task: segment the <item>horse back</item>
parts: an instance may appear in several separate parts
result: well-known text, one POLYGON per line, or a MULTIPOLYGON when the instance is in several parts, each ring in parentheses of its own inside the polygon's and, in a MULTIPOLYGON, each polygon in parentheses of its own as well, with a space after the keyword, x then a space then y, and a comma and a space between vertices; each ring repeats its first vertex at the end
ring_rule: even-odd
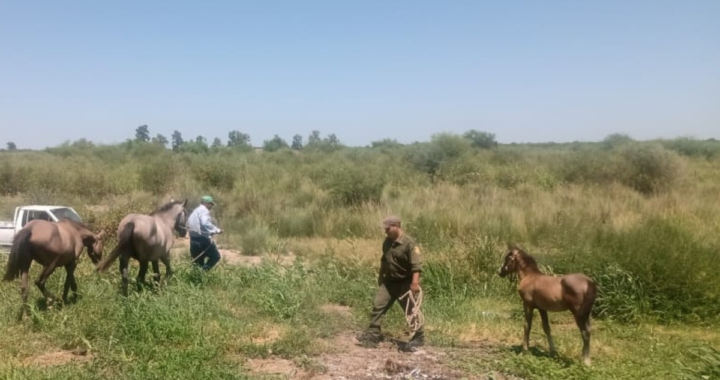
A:
POLYGON ((126 224, 132 221, 134 225, 132 241, 135 248, 135 254, 137 259, 142 260, 155 260, 162 256, 166 255, 172 245, 172 231, 155 217, 143 214, 128 214, 121 222, 118 228, 118 236, 121 234, 126 224))
POLYGON ((560 277, 542 274, 543 275, 530 276, 523 279, 519 284, 519 292, 521 297, 526 304, 530 304, 538 308, 549 311, 561 311, 566 310, 563 294, 562 280, 560 277))
POLYGON ((34 259, 44 265, 46 265, 55 260, 57 256, 65 256, 69 259, 76 257, 83 248, 82 241, 77 230, 73 229, 58 223, 42 220, 33 220, 27 224, 24 228, 32 232, 29 243, 33 251, 32 255, 34 259))
POLYGON ((591 307, 595 300, 596 296, 596 285, 594 281, 587 276, 581 273, 575 273, 562 276, 562 285, 566 301, 571 309, 575 311, 579 311, 585 307, 591 307))

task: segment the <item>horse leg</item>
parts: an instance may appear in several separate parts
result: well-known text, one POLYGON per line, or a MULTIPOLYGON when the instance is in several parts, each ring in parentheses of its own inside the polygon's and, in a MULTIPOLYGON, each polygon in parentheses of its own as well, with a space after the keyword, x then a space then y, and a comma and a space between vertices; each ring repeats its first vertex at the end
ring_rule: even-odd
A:
POLYGON ((524 305, 525 322, 524 329, 524 334, 523 345, 522 347, 523 351, 528 351, 530 333, 532 325, 533 316, 534 308, 529 305, 524 305))
POLYGON ((57 266, 57 261, 53 261, 51 264, 45 267, 38 278, 35 282, 36 285, 41 291, 47 300, 53 301, 56 297, 53 295, 46 289, 45 284, 48 278, 53 272, 57 266))
POLYGON ((123 253, 120 258, 120 269, 122 280, 122 292, 123 296, 127 297, 127 293, 128 283, 129 282, 128 277, 129 256, 127 253, 123 253))
POLYGON ((64 286, 63 297, 63 302, 67 304, 69 299, 67 298, 69 290, 72 289, 73 293, 73 299, 77 299, 77 286, 76 281, 74 276, 74 272, 77 264, 74 261, 69 263, 65 266, 66 272, 66 278, 64 286))
POLYGON ((29 307, 27 301, 29 290, 28 282, 29 272, 29 268, 27 269, 23 268, 21 275, 21 295, 22 303, 19 315, 18 320, 22 320, 23 316, 29 312, 29 307))
POLYGON ((168 256, 164 256, 160 258, 166 268, 166 283, 169 282, 170 278, 172 277, 173 273, 169 257, 168 256))
POLYGON ((148 262, 146 261, 140 261, 140 265, 138 275, 136 279, 136 282, 137 290, 140 291, 142 290, 142 285, 146 284, 145 283, 145 278, 148 268, 148 262))
POLYGON ((161 276, 159 266, 159 261, 157 260, 153 260, 152 263, 152 268, 154 273, 153 278, 153 282, 155 286, 159 286, 161 278, 161 276))
POLYGON ((549 346, 549 350, 551 354, 555 354, 556 353, 553 339, 552 339, 547 310, 539 309, 539 312, 541 317, 543 330, 545 333, 547 337, 549 346))
POLYGON ((590 320, 590 315, 589 313, 586 315, 576 315, 575 317, 576 323, 580 330, 583 342, 582 356, 584 364, 588 366, 592 365, 591 364, 590 353, 590 339, 591 335, 590 320))

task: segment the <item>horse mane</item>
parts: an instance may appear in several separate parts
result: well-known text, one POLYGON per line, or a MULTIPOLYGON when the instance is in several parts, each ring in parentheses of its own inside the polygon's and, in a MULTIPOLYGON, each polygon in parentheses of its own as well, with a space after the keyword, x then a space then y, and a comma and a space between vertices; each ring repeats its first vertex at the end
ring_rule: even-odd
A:
POLYGON ((150 213, 149 215, 152 216, 171 210, 175 205, 182 204, 182 202, 178 201, 171 201, 167 203, 166 203, 150 213))
POLYGON ((534 257, 527 253, 524 249, 519 246, 515 244, 509 244, 508 247, 511 251, 513 251, 517 253, 519 257, 521 262, 527 267, 538 269, 538 264, 534 257))
POLYGON ((77 228, 83 228, 88 230, 92 232, 93 230, 87 224, 80 222, 67 218, 60 218, 59 221, 62 221, 70 223, 72 225, 77 228))

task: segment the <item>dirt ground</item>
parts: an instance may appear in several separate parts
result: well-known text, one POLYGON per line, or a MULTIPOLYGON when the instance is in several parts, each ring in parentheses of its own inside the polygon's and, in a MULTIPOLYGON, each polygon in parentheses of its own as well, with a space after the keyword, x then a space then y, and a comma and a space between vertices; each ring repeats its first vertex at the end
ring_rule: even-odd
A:
POLYGON ((278 358, 260 359, 246 359, 246 367, 253 373, 260 377, 267 376, 284 379, 299 380, 313 379, 320 380, 338 380, 411 379, 446 380, 457 379, 490 380, 519 379, 515 377, 509 377, 496 372, 477 374, 468 374, 452 368, 450 365, 453 355, 432 347, 425 347, 413 353, 402 352, 394 342, 383 342, 375 348, 366 348, 358 344, 353 334, 345 332, 328 341, 318 343, 326 346, 328 352, 314 358, 308 363, 278 358))
POLYGON ((52 366, 63 365, 72 362, 88 362, 92 360, 92 355, 80 350, 76 350, 74 351, 60 351, 42 354, 37 356, 31 357, 23 361, 23 364, 27 366, 52 366))
MULTIPOLYGON (((468 374, 452 368, 450 364, 454 355, 482 355, 483 350, 488 350, 480 346, 459 352, 459 350, 449 353, 441 349, 426 346, 415 352, 410 353, 401 351, 395 341, 386 341, 373 348, 369 348, 359 345, 353 332, 343 332, 330 340, 318 341, 325 353, 317 357, 292 360, 274 357, 263 359, 251 359, 239 358, 248 369, 259 378, 265 378, 299 380, 354 380, 401 379, 452 380, 456 379, 479 380, 515 380, 519 378, 495 372, 476 374, 468 374)), ((272 260, 284 265, 291 265, 296 259, 294 254, 280 255, 250 256, 242 255, 240 251, 218 247, 222 257, 221 262, 226 265, 258 266, 265 260, 272 260)), ((329 304, 321 307, 325 313, 333 313, 350 318, 352 313, 347 306, 329 304)))

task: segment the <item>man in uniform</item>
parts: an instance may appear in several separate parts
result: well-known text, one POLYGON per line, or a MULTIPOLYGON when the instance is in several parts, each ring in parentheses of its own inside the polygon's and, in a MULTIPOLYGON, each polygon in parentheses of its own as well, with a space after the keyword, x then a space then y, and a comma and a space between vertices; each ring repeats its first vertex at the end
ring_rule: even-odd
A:
POLYGON ((190 251, 193 264, 200 267, 206 271, 212 269, 220 260, 220 254, 217 247, 211 239, 211 235, 216 234, 221 234, 222 230, 215 226, 210 219, 210 212, 215 204, 214 199, 210 196, 206 195, 201 198, 201 204, 192 212, 187 221, 190 238, 190 251))
MULTIPOLYGON (((400 217, 394 216, 389 216, 383 220, 381 227, 385 230, 386 238, 383 242, 381 264, 378 279, 378 289, 375 296, 369 328, 357 338, 361 343, 371 346, 375 345, 382 340, 381 327, 381 322, 384 316, 397 299, 404 312, 411 313, 414 306, 409 296, 399 299, 411 289, 414 294, 420 291, 419 281, 422 268, 422 261, 419 248, 413 239, 402 230, 400 217)), ((424 345, 424 332, 422 325, 415 332, 405 348, 413 351, 418 347, 424 345)))

